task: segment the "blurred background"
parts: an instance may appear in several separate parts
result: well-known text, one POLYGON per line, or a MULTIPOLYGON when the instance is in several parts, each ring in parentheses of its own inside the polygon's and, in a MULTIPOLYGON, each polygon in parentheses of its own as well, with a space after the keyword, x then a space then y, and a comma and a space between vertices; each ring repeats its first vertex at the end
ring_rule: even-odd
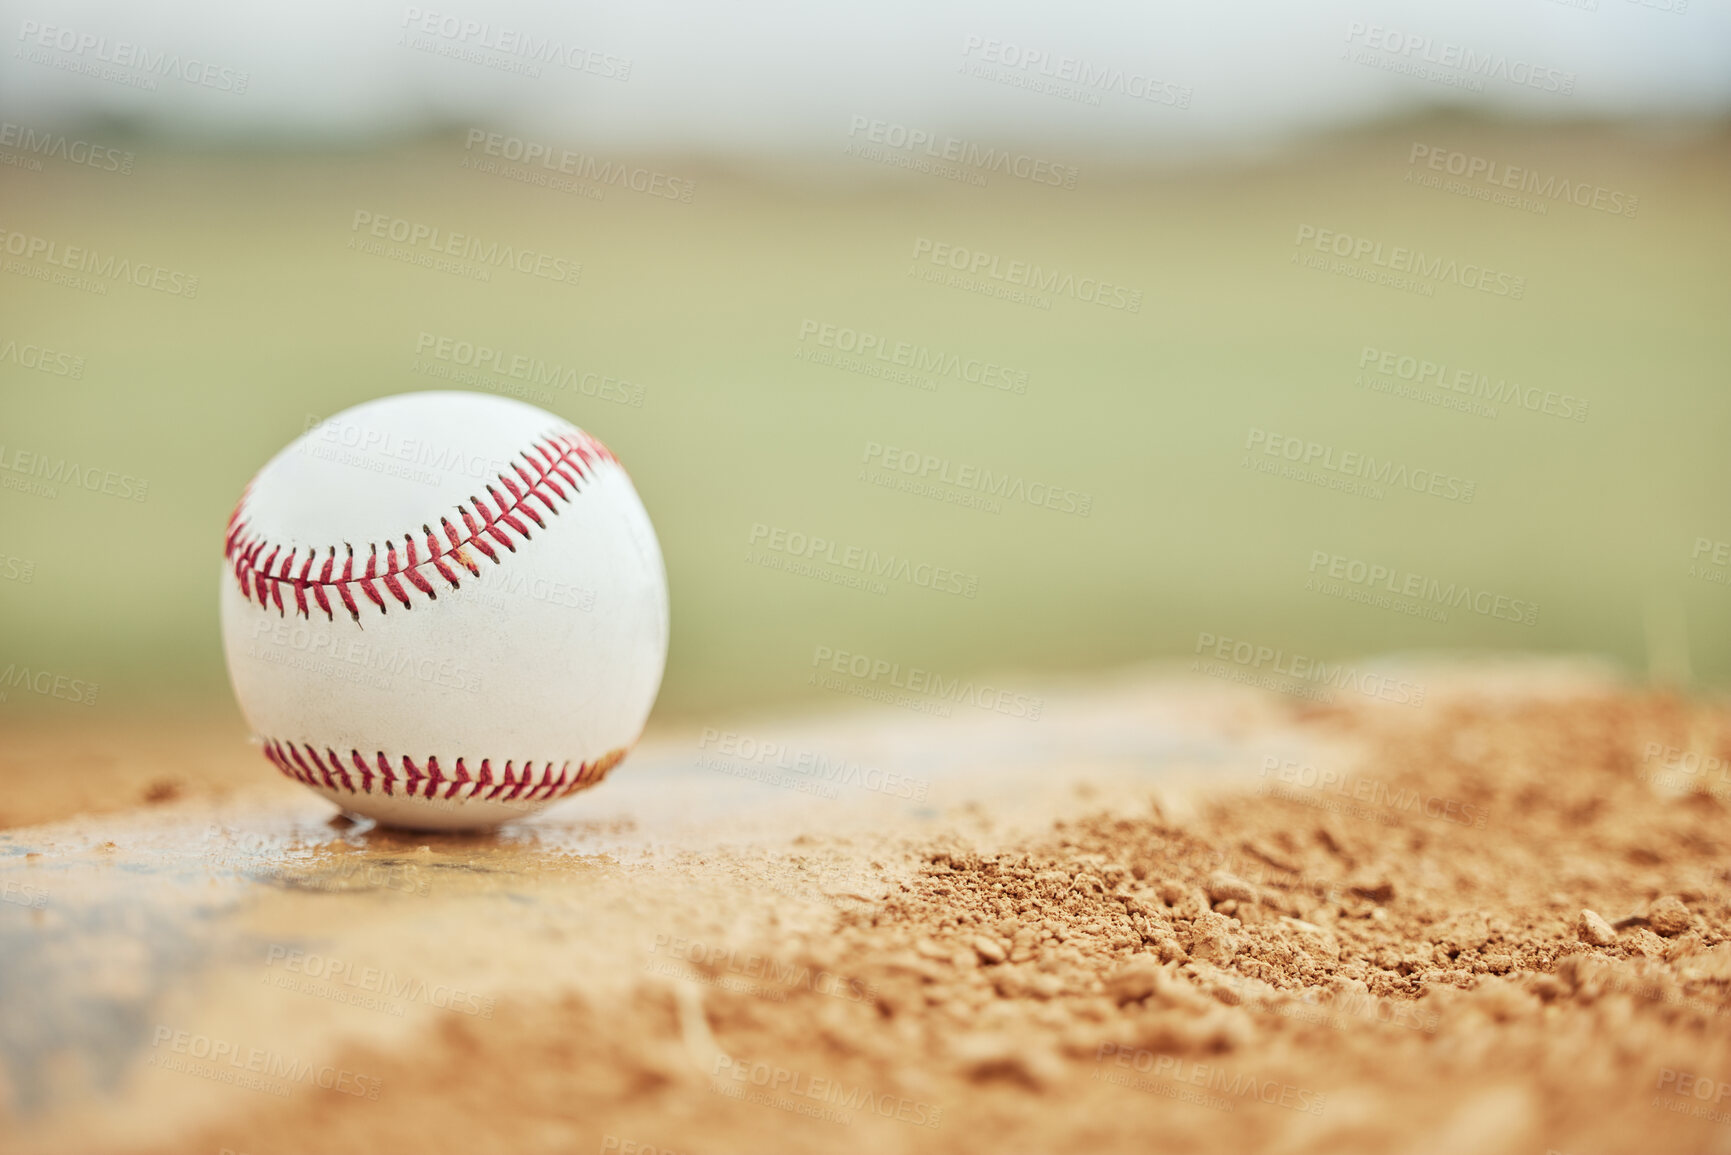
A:
POLYGON ((0 120, 0 715, 89 716, 39 674, 91 686, 102 711, 228 704, 215 607, 224 521, 250 475, 318 419, 386 393, 460 387, 519 397, 580 424, 610 445, 630 470, 659 531, 672 589, 673 635, 660 719, 840 701, 807 679, 822 648, 1019 686, 1130 662, 1191 659, 1223 637, 1310 658, 1495 650, 1601 653, 1639 677, 1710 688, 1731 679, 1731 131, 1731 5, 1687 0, 1128 5, 442 4, 4 3, 0 120))

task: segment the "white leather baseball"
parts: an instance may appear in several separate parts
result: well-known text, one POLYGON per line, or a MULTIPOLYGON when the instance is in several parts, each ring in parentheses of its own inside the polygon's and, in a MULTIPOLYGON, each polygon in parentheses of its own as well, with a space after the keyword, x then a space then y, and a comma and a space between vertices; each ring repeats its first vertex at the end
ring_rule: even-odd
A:
POLYGON ((228 526, 220 599, 223 638, 230 676, 243 713, 273 764, 343 808, 394 825, 428 830, 493 826, 600 781, 637 741, 658 690, 666 659, 668 613, 665 571, 652 525, 625 471, 603 445, 567 421, 519 401, 462 391, 397 395, 356 406, 311 429, 268 462, 244 492, 228 526))

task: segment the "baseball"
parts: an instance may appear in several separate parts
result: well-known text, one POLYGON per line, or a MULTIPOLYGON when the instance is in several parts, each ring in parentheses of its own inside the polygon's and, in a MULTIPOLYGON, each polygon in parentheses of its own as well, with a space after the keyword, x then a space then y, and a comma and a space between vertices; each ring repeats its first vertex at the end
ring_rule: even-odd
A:
POLYGON ((231 682, 245 718, 272 765, 347 810, 404 828, 449 829, 490 827, 600 782, 636 742, 657 694, 667 654, 668 608, 665 572, 653 526, 625 470, 599 440, 555 415, 515 400, 464 392, 424 392, 369 401, 321 422, 271 459, 244 490, 227 528, 220 596, 222 635, 231 682))

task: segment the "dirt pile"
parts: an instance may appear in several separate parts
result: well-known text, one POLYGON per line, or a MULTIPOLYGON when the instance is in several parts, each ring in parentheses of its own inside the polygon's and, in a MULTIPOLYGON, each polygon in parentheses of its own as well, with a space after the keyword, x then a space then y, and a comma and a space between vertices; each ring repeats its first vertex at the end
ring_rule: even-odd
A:
POLYGON ((1187 818, 1148 802, 1064 824, 1017 846, 957 835, 917 849, 918 875, 883 901, 840 908, 830 933, 762 944, 793 973, 773 998, 718 983, 643 982, 627 1002, 602 1006, 577 991, 558 1002, 502 1005, 492 1021, 447 1026, 412 1054, 357 1053, 344 1062, 381 1075, 390 1093, 373 1103, 326 1094, 310 1108, 264 1107, 198 1139, 185 1150, 288 1151, 1140 1151, 1731 1151, 1731 797, 1712 769, 1731 763, 1731 714, 1665 697, 1439 706, 1418 720, 1369 711, 1314 710, 1305 724, 1356 736, 1372 754, 1353 767, 1267 763, 1254 791, 1216 797, 1187 818))

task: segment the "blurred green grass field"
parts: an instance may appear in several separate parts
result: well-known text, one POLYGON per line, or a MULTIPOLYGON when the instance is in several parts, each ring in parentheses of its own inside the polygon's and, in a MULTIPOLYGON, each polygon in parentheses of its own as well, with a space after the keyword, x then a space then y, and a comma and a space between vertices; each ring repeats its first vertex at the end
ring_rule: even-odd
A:
MULTIPOLYGON (((140 145, 129 176, 62 164, 5 168, 5 229, 197 275, 195 300, 115 282, 103 296, 9 272, 0 278, 7 339, 83 358, 77 380, 0 360, 0 446, 148 479, 143 503, 63 487, 56 498, 0 489, 1 555, 29 563, 31 580, 0 580, 0 661, 100 682, 105 705, 224 693, 215 599, 224 521, 247 478, 312 419, 382 394, 450 386, 416 362, 423 336, 468 341, 618 381, 637 406, 567 388, 543 403, 604 439, 628 466, 658 527, 669 571, 674 625, 664 715, 828 697, 805 681, 820 645, 955 675, 992 671, 1017 686, 1071 670, 1191 653, 1202 631, 1318 656, 1435 649, 1587 650, 1721 684, 1731 675, 1731 587, 1689 571, 1697 540, 1731 541, 1731 265, 1731 138, 1722 131, 1656 140, 1585 128, 1523 129, 1437 119, 1307 145, 1285 157, 1133 172, 1079 159, 1075 190, 992 177, 984 189, 845 157, 722 169, 676 158, 644 163, 694 182, 689 205, 612 186, 601 201, 466 168, 462 135, 362 153, 193 153, 140 145), (357 211, 404 219, 582 261, 576 286, 498 269, 486 284, 351 249, 357 211), (1378 501, 1245 469, 1250 431, 1264 429, 1473 481, 1470 504, 1396 489, 1378 501), (1487 266, 1525 278, 1520 301, 1440 283, 1428 297, 1295 264, 1304 225, 1487 266), (1368 345, 1587 400, 1584 422, 1509 408, 1481 417, 1355 385, 1368 345), (1639 197, 1634 218, 1552 201, 1543 215, 1409 182, 1413 144, 1460 150, 1639 197), (920 238, 1140 289, 1135 315, 1058 296, 1045 310, 911 277, 920 238), (1317 551, 1494 592, 1538 606, 1535 626, 1457 609, 1438 622, 1305 589, 1317 551), (1014 502, 992 513, 861 482, 870 445, 902 448, 1089 496, 1088 517, 1014 502), (878 594, 748 563, 754 526, 804 533, 978 578, 972 599, 892 581, 878 594), (930 391, 813 362, 809 323, 849 327, 1025 372, 1024 395, 942 375, 930 391)), ((13 690, 0 710, 70 707, 13 690)))

